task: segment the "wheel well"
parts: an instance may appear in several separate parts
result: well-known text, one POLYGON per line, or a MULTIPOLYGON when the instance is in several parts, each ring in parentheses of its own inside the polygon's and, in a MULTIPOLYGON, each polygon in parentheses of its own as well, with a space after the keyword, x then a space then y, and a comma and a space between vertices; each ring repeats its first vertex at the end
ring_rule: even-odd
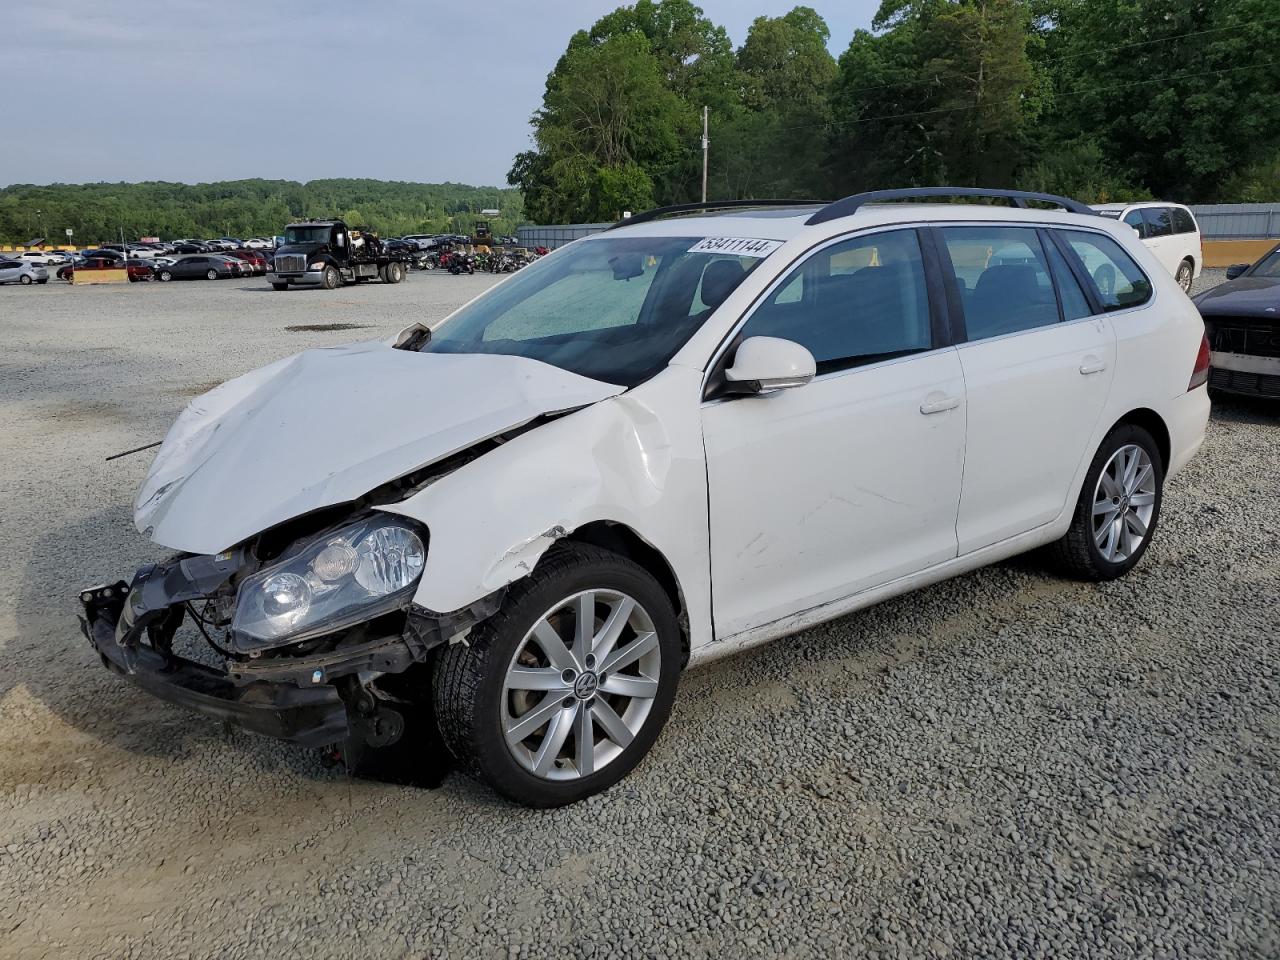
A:
POLYGON ((689 627, 680 585, 671 567, 662 553, 646 541, 632 529, 623 524, 603 520, 589 523, 575 529, 563 539, 572 542, 588 543, 621 555, 640 565, 656 579, 673 603, 681 628, 683 649, 687 659, 689 648, 689 627))
POLYGON ((1116 426, 1123 424, 1131 424, 1141 427, 1149 433, 1156 442, 1161 458, 1163 469, 1167 469, 1171 455, 1171 440, 1167 427, 1159 414, 1149 408, 1140 408, 1129 412, 1117 421, 1116 426))

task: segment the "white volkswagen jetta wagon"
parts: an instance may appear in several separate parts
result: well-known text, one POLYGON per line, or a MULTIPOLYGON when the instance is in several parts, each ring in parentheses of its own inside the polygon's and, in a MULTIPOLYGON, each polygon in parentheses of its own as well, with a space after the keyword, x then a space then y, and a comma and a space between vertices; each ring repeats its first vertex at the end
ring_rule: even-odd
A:
POLYGON ((436 730, 460 763, 510 799, 541 807, 572 802, 616 783, 650 750, 670 712, 682 669, 1030 549, 1048 545, 1069 574, 1099 580, 1121 576, 1140 560, 1157 529, 1163 485, 1201 446, 1208 415, 1208 347, 1198 312, 1131 230, 1068 199, 987 190, 1013 206, 891 202, 966 192, 944 188, 864 194, 826 205, 723 204, 651 211, 559 250, 499 284, 432 329, 415 324, 393 341, 307 351, 226 383, 192 402, 170 431, 135 502, 136 525, 177 555, 82 595, 85 633, 105 665, 159 696, 261 733, 316 747, 340 743, 349 758, 376 749, 419 749, 436 730), (216 655, 183 655, 201 633, 216 655), (1092 278, 1104 260, 1114 276, 1104 292, 1092 278))

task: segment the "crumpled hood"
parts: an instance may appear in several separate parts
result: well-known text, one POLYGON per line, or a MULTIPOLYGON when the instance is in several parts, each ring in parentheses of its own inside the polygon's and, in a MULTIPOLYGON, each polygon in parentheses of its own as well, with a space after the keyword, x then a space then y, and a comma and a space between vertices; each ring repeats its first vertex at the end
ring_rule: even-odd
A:
POLYGON ((1194 302, 1204 316, 1234 315, 1239 316, 1253 316, 1280 321, 1280 278, 1264 277, 1242 277, 1222 284, 1198 296, 1194 302))
POLYGON ((215 554, 267 528, 316 509, 352 500, 387 482, 546 414, 584 406, 623 392, 623 387, 586 378, 537 361, 513 356, 428 354, 398 350, 381 341, 304 352, 227 382, 190 402, 168 433, 135 500, 135 526, 162 546, 195 553, 215 554))

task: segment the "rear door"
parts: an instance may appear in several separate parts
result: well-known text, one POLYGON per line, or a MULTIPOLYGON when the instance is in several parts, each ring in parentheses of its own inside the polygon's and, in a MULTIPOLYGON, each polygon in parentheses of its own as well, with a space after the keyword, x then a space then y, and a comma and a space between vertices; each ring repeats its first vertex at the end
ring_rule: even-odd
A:
POLYGON ((944 265, 954 279, 952 294, 964 341, 958 349, 966 386, 968 417, 966 451, 957 528, 958 552, 963 555, 1029 531, 1056 518, 1066 505, 1072 481, 1083 457, 1093 455, 1087 448, 1109 393, 1116 353, 1114 334, 1105 318, 1092 316, 1091 305, 1064 257, 1045 231, 1028 226, 985 224, 938 228, 944 265))

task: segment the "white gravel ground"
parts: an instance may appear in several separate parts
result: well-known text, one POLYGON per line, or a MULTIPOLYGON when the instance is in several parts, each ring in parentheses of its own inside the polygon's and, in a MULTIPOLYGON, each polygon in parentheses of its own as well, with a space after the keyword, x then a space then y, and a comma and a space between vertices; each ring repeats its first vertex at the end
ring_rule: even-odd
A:
POLYGON ((100 668, 74 626, 75 594, 82 585, 123 576, 159 551, 132 531, 129 506, 149 455, 103 463, 108 454, 160 438, 185 401, 217 382, 307 346, 389 334, 415 319, 436 317, 486 287, 490 278, 421 275, 400 286, 276 294, 252 281, 0 290, 0 957, 755 956, 1277 958, 1280 950, 1280 405, 1219 401, 1204 452, 1168 489, 1159 533, 1143 564, 1121 582, 1098 586, 1060 581, 1029 558, 980 571, 685 676, 671 723, 649 759, 615 790, 574 808, 541 813, 512 808, 456 774, 434 791, 350 781, 303 751, 238 733, 154 701, 100 668), (286 327, 338 322, 368 329, 293 333, 286 327))

